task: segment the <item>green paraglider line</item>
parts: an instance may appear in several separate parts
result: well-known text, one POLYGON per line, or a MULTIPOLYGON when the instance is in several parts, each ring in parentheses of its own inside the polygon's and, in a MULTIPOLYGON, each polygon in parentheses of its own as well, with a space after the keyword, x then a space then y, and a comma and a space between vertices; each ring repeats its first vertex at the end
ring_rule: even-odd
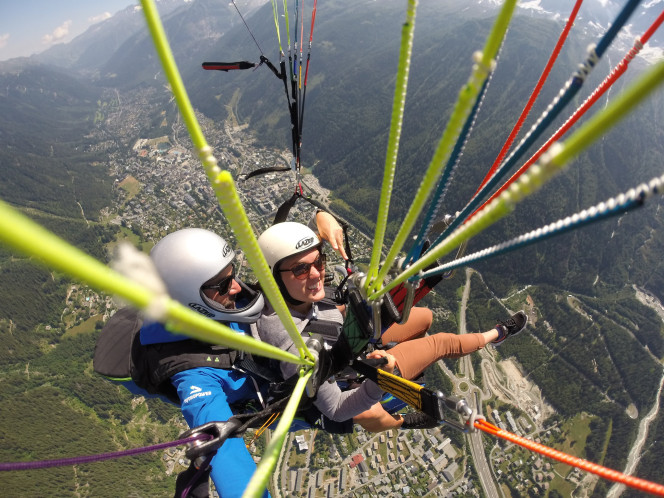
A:
MULTIPOLYGON (((261 253, 229 171, 221 171, 199 125, 176 66, 153 0, 141 0, 147 23, 168 80, 195 147, 225 215, 265 292, 299 350, 301 358, 274 347, 238 334, 218 323, 205 318, 171 299, 164 293, 153 290, 112 270, 35 223, 4 202, 0 200, 0 239, 16 249, 37 257, 49 265, 99 289, 120 296, 153 318, 201 340, 225 344, 231 347, 302 365, 300 377, 269 445, 243 496, 261 496, 275 465, 306 385, 312 375, 312 357, 306 348, 261 253)), ((368 299, 375 300, 392 288, 408 279, 418 278, 425 267, 512 211, 515 204, 536 191, 562 169, 567 162, 600 136, 664 82, 664 62, 657 65, 631 86, 614 102, 588 122, 564 143, 555 147, 526 175, 491 203, 466 225, 460 227, 387 286, 378 289, 405 241, 397 239, 380 271, 372 253, 371 279, 366 289, 373 292, 368 299)), ((405 239, 435 184, 436 171, 451 148, 451 134, 473 105, 473 93, 477 94, 492 65, 491 49, 497 49, 509 23, 517 0, 507 0, 504 5, 468 84, 461 92, 450 123, 445 131, 416 198, 398 238, 405 239), (427 182, 431 184, 428 191, 423 188, 427 182)), ((397 140, 387 146, 394 157, 388 157, 386 163, 396 163, 410 57, 416 0, 409 0, 408 14, 413 19, 404 25, 398 79, 391 129, 391 140, 397 140)), ((386 220, 394 173, 390 165, 385 186, 386 205, 380 205, 386 220)), ((273 4, 278 35, 278 18, 273 4)), ((286 24, 289 18, 284 0, 286 24)), ((380 243, 381 247, 385 229, 383 225, 380 243)))
POLYGON ((393 185, 403 120, 413 42, 417 0, 409 0, 406 15, 406 20, 402 27, 402 32, 400 49, 399 64, 396 75, 396 80, 390 128, 382 186, 378 209, 372 254, 367 272, 367 279, 368 287, 372 287, 372 282, 377 278, 379 265, 382 255, 382 249, 386 228, 393 185))
POLYGON ((480 190, 456 216, 431 245, 437 245, 462 223, 466 223, 470 214, 474 212, 481 201, 489 191, 496 187, 506 173, 510 170, 526 151, 540 136, 543 132, 572 100, 581 88, 589 75, 619 31, 638 5, 639 0, 627 0, 614 21, 595 47, 594 45, 589 45, 587 57, 572 75, 544 112, 505 161, 500 166, 480 190))
POLYGON ((142 311, 151 319, 164 322, 169 326, 197 339, 214 344, 224 344, 230 347, 293 363, 306 364, 310 362, 277 348, 240 334, 217 322, 211 320, 169 298, 166 293, 154 290, 115 271, 62 239, 17 211, 5 202, 0 200, 0 239, 11 247, 25 254, 36 257, 50 267, 67 274, 101 292, 106 292, 119 297, 142 311))
POLYGON ((272 7, 275 26, 280 54, 283 54, 283 49, 282 49, 280 32, 278 18, 278 8, 276 3, 275 0, 272 0, 271 3, 272 7))
POLYGON ((507 190, 495 199, 465 224, 458 228, 387 285, 369 296, 368 300, 378 300, 382 295, 406 280, 413 278, 419 279, 422 271, 465 241, 477 234, 512 211, 516 203, 537 191, 545 183, 562 170, 569 160, 578 154, 601 136, 664 83, 664 61, 654 66, 629 87, 610 104, 587 122, 563 144, 555 144, 543 157, 541 162, 533 167, 507 190))
MULTIPOLYGON (((434 155, 406 216, 398 232, 382 267, 374 278, 368 273, 366 292, 377 297, 385 292, 375 292, 381 286, 413 228, 430 194, 434 190, 466 120, 474 105, 479 95, 484 82, 488 77, 494 66, 494 58, 500 47, 508 27, 516 5, 516 0, 509 0, 504 3, 481 53, 475 55, 475 64, 468 83, 462 88, 447 126, 444 131, 434 155)), ((382 245, 382 238, 374 241, 374 254, 382 245)), ((386 218, 387 207, 381 205, 382 215, 386 218)), ((372 262, 375 266, 376 262, 372 254, 372 262)), ((389 187, 391 191, 391 174, 389 187)), ((375 270, 370 267, 370 272, 375 270)))
POLYGON ((220 169, 210 147, 207 143, 199 124, 178 70, 163 27, 153 0, 141 0, 148 27, 167 79, 170 85, 194 145, 198 152, 205 171, 226 218, 237 238, 266 296, 274 308, 300 353, 301 357, 313 361, 313 357, 308 350, 295 325, 291 315, 261 252, 245 211, 238 196, 230 173, 220 169))
MULTIPOLYGON (((640 39, 635 40, 634 44, 623 58, 589 96, 542 146, 481 206, 476 210, 478 211, 501 193, 533 164, 537 161, 542 154, 547 150, 550 145, 560 139, 600 98, 627 71, 631 60, 633 60, 647 42, 648 40, 664 21, 664 10, 640 39)), ((473 217, 474 212, 469 217, 473 217)))
POLYGON ((267 486, 270 477, 276 465, 291 424, 295 416, 300 400, 304 394, 304 389, 312 374, 312 370, 305 371, 301 369, 298 381, 295 386, 290 399, 283 413, 277 426, 273 432, 270 442, 264 452, 262 458, 243 495, 243 498, 261 497, 267 486))
POLYGON ((626 192, 594 206, 504 242, 481 250, 424 272, 420 277, 423 279, 474 263, 513 251, 544 240, 614 216, 618 216, 637 208, 643 207, 646 199, 650 196, 664 193, 664 175, 652 179, 649 183, 633 188, 626 192))
POLYGON ((306 383, 312 372, 311 365, 313 359, 297 329, 258 245, 245 211, 238 196, 230 172, 219 170, 216 160, 205 140, 181 79, 153 0, 141 0, 146 19, 157 51, 181 112, 184 118, 193 142, 199 152, 203 165, 224 213, 256 275, 265 293, 299 351, 302 361, 310 366, 305 370, 301 369, 301 376, 278 426, 275 438, 267 448, 260 466, 256 470, 243 496, 250 497, 260 497, 274 468, 286 434, 293 420, 306 383))
POLYGON ((553 66, 572 27, 583 0, 577 0, 567 20, 564 28, 551 54, 543 71, 521 113, 499 153, 482 182, 475 193, 475 195, 479 192, 500 165, 519 132, 523 124, 527 118, 548 77, 553 66))

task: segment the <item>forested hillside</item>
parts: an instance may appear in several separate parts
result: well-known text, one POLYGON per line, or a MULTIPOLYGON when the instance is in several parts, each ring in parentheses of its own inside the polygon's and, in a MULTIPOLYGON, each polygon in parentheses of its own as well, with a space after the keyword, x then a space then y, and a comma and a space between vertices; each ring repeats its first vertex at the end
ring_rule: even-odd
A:
MULTIPOLYGON (((113 385, 92 371, 92 358, 96 337, 107 313, 117 307, 111 300, 23 255, 11 252, 4 245, 0 250, 0 378, 7 384, 0 393, 2 446, 0 456, 2 462, 31 461, 98 454, 173 440, 185 427, 177 409, 160 401, 137 404, 126 389, 113 385)), ((104 122, 110 104, 99 88, 67 71, 33 64, 0 72, 1 85, 5 91, 0 100, 0 197, 40 224, 102 262, 108 262, 108 250, 122 229, 108 221, 108 210, 117 200, 116 179, 110 175, 110 158, 124 148, 123 135, 104 122)), ((120 496, 123 492, 139 495, 164 496, 172 493, 174 477, 165 472, 166 464, 153 454, 112 461, 23 472, 3 472, 3 493, 8 496, 65 496, 77 488, 84 496, 120 496)), ((128 229, 120 238, 132 234, 128 229)), ((151 123, 149 112, 144 121, 151 123)))

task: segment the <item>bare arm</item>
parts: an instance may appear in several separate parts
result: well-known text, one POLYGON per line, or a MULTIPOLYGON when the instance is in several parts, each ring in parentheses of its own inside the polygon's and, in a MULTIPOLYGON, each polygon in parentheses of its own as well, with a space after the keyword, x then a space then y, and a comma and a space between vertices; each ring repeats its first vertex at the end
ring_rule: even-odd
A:
POLYGON ((322 211, 316 214, 316 221, 318 232, 322 239, 326 240, 332 247, 336 251, 342 256, 344 260, 348 259, 344 246, 344 236, 342 228, 333 216, 326 212, 322 211))

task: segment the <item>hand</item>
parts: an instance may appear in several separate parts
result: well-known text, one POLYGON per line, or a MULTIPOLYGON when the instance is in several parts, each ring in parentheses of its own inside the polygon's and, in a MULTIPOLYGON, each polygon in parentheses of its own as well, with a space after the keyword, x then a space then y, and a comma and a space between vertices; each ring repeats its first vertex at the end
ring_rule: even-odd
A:
POLYGON ((331 247, 337 252, 339 253, 344 260, 349 260, 344 248, 344 238, 343 229, 332 215, 326 212, 322 211, 316 214, 316 221, 320 237, 330 243, 331 247))
POLYGON ((368 354, 367 353, 367 358, 387 358, 387 363, 379 368, 381 368, 389 373, 393 373, 396 366, 396 360, 394 356, 383 350, 375 350, 368 354))

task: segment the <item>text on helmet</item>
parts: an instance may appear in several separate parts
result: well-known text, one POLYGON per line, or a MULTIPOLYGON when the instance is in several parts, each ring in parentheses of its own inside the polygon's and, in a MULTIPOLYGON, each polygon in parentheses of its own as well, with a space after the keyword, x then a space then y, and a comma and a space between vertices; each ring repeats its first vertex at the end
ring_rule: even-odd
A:
POLYGON ((214 315, 201 305, 197 303, 188 303, 188 306, 198 312, 208 317, 213 317, 214 315))
POLYGON ((306 237, 297 242, 295 249, 305 248, 309 246, 314 243, 314 238, 312 237, 306 237))

